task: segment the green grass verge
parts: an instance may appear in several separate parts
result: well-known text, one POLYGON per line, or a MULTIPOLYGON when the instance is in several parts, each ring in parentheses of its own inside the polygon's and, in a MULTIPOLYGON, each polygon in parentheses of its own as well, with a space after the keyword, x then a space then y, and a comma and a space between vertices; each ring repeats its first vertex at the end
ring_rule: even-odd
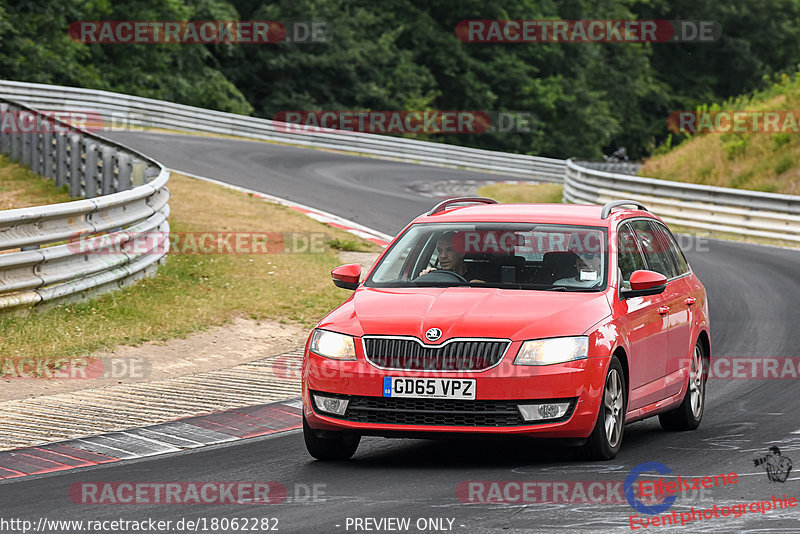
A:
POLYGON ((494 199, 503 203, 561 203, 562 199, 563 187, 561 184, 525 184, 521 185, 505 184, 492 184, 479 188, 477 191, 478 195, 494 199))
POLYGON ((69 196, 67 185, 57 188, 52 180, 44 178, 19 165, 12 164, 8 158, 0 155, 0 210, 3 210, 64 202, 72 200, 69 196))

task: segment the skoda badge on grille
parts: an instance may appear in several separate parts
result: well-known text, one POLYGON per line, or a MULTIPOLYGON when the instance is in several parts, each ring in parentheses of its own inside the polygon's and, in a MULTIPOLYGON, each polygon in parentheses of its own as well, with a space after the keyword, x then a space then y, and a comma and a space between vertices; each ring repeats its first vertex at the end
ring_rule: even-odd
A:
POLYGON ((427 330, 425 335, 426 339, 430 341, 434 341, 438 340, 441 336, 442 335, 442 331, 440 329, 436 328, 432 328, 427 330))

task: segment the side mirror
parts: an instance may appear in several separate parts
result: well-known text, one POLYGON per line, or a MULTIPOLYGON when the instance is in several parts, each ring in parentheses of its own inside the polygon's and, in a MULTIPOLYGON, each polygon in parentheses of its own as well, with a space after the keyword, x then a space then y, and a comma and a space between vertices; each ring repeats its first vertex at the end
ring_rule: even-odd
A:
POLYGON ((349 264, 347 265, 339 266, 331 271, 332 282, 338 287, 345 289, 354 290, 358 287, 360 281, 361 269, 361 264, 349 264))
POLYGON ((666 288, 667 280, 666 276, 656 272, 647 270, 638 270, 632 273, 630 281, 631 289, 621 288, 620 293, 621 297, 626 299, 628 298, 652 295, 663 293, 666 288))

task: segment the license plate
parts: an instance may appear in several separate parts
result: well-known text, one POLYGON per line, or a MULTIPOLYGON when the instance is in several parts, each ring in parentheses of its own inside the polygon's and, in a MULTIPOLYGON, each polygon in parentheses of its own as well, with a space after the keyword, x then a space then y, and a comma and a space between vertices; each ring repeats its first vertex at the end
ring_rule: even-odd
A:
POLYGON ((416 378, 396 377, 384 377, 383 392, 383 397, 430 398, 441 398, 475 400, 475 379, 416 378))

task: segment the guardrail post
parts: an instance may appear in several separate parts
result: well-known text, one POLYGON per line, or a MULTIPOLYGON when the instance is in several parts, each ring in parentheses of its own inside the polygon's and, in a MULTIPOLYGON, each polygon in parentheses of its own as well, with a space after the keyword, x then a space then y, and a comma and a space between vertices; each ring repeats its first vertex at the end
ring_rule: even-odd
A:
POLYGON ((42 174, 47 178, 54 179, 54 163, 53 165, 54 154, 53 133, 48 131, 42 133, 41 137, 42 139, 42 153, 41 157, 43 170, 42 174))
POLYGON ((27 133, 23 133, 21 136, 21 156, 20 160, 21 164, 27 166, 29 169, 31 166, 31 142, 32 134, 27 133))
POLYGON ((19 162, 21 156, 22 138, 22 134, 18 130, 18 128, 14 128, 16 129, 10 134, 10 158, 12 162, 19 162))
POLYGON ((85 158, 84 181, 84 198, 95 198, 98 194, 98 163, 97 144, 88 139, 84 141, 85 158))
POLYGON ((102 171, 101 194, 105 195, 118 191, 115 187, 115 157, 116 149, 113 147, 102 147, 102 171))
POLYGON ((63 186, 67 181, 67 133, 56 133, 55 146, 55 185, 59 187, 63 186))
POLYGON ((146 163, 134 158, 132 165, 131 185, 135 187, 145 184, 145 179, 146 163))
POLYGON ((117 160, 118 170, 117 186, 118 190, 122 191, 130 189, 132 185, 131 183, 132 167, 131 157, 127 154, 121 153, 117 153, 117 160))
POLYGON ((40 142, 41 134, 35 131, 30 134, 30 156, 31 160, 30 167, 31 171, 37 174, 42 174, 42 172, 40 142))
POLYGON ((69 191, 70 197, 76 197, 81 196, 82 168, 82 146, 81 137, 77 134, 73 134, 69 136, 69 167, 70 171, 69 182, 69 191))

